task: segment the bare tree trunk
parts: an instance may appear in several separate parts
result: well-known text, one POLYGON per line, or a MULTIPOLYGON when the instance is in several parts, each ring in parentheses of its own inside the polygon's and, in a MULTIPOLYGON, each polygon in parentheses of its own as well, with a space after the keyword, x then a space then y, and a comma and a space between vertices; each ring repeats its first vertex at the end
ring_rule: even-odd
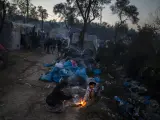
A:
POLYGON ((3 27, 6 15, 6 10, 5 1, 3 1, 2 4, 2 16, 0 16, 1 17, 0 20, 0 34, 2 31, 3 27))
POLYGON ((117 38, 118 32, 119 31, 115 30, 115 37, 114 35, 115 39, 115 44, 117 42, 117 38))
POLYGON ((87 22, 84 22, 83 28, 81 32, 80 31, 79 41, 81 49, 83 49, 84 45, 85 34, 87 29, 87 22))
POLYGON ((26 23, 28 23, 29 13, 29 0, 26 0, 27 8, 27 12, 26 23))
POLYGON ((41 24, 43 25, 41 27, 43 28, 41 28, 43 32, 44 26, 43 24, 44 20, 43 22, 44 17, 43 16, 43 12, 42 14, 42 19, 41 23, 42 22, 41 24))

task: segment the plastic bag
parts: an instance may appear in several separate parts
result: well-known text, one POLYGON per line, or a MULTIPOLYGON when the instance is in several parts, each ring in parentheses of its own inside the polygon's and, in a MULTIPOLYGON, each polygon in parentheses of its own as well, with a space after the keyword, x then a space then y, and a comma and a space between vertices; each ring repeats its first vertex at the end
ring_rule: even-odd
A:
POLYGON ((124 82, 124 84, 122 84, 126 87, 129 87, 130 85, 130 83, 128 82, 124 82))
POLYGON ((101 74, 101 70, 99 69, 94 69, 93 73, 95 74, 93 75, 100 75, 101 74))
POLYGON ((41 79, 39 80, 46 81, 52 82, 52 74, 50 73, 43 75, 39 78, 41 79))
POLYGON ((75 74, 78 76, 79 76, 86 80, 88 76, 87 77, 86 70, 85 68, 80 68, 78 69, 77 69, 75 74))
POLYGON ((72 65, 71 61, 67 60, 69 61, 67 61, 64 63, 64 67, 71 67, 72 65))
POLYGON ((56 62, 55 67, 62 68, 64 67, 62 63, 60 62, 61 63, 57 63, 56 62))
POLYGON ((49 67, 53 66, 53 64, 43 64, 44 67, 49 67))
POLYGON ((72 67, 77 67, 77 65, 76 61, 72 60, 71 59, 72 67))
POLYGON ((101 81, 102 80, 98 77, 95 77, 94 79, 96 83, 100 83, 101 81))
POLYGON ((72 76, 73 74, 73 72, 69 69, 62 69, 61 71, 60 69, 59 75, 63 77, 68 76, 72 76))
POLYGON ((59 74, 54 74, 52 77, 53 81, 56 81, 54 82, 59 83, 61 79, 61 76, 57 75, 59 74))
POLYGON ((60 69, 57 67, 53 67, 51 70, 52 73, 58 72, 60 69))

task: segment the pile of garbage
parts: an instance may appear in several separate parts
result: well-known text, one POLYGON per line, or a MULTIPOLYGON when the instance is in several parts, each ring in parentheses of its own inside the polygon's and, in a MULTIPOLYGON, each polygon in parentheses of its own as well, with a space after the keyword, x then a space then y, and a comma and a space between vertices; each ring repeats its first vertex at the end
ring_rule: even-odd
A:
MULTIPOLYGON (((92 72, 96 75, 101 73, 101 70, 99 69, 94 68, 93 64, 90 64, 90 67, 85 67, 88 66, 84 64, 84 60, 83 62, 82 60, 78 61, 71 59, 67 60, 63 59, 58 61, 54 64, 46 64, 43 66, 48 67, 51 69, 48 72, 42 75, 41 74, 40 80, 46 81, 59 83, 62 80, 67 78, 68 80, 68 78, 72 79, 76 77, 81 77, 85 82, 88 78, 87 71, 94 71, 92 72)), ((99 78, 95 77, 95 80, 98 81, 99 81, 99 78)), ((73 80, 72 82, 74 82, 73 80)))
POLYGON ((125 99, 125 100, 117 96, 114 97, 114 99, 117 103, 119 113, 126 118, 129 119, 133 120, 133 119, 150 120, 159 120, 160 118, 160 109, 159 104, 156 100, 152 100, 151 97, 152 96, 147 96, 147 88, 139 82, 131 80, 128 80, 124 82, 124 87, 127 93, 129 93, 127 99, 125 99))

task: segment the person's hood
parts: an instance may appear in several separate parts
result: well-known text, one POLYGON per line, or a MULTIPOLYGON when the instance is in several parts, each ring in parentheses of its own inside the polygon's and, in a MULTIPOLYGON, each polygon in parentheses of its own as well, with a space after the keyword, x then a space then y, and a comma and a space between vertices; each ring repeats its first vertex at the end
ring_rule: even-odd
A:
POLYGON ((87 84, 92 83, 90 82, 95 82, 93 83, 97 84, 95 80, 93 79, 95 78, 88 78, 87 80, 87 84))

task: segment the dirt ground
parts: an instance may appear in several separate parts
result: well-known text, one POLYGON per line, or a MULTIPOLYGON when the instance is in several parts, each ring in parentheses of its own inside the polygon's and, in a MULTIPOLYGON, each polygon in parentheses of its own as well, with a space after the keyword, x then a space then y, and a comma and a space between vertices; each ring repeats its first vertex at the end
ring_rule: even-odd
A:
POLYGON ((32 53, 14 52, 16 53, 12 53, 10 66, 5 70, 1 72, 0 73, 0 120, 77 120, 78 118, 78 110, 75 109, 77 108, 70 108, 65 112, 61 114, 55 114, 47 112, 45 108, 45 98, 52 90, 55 85, 54 83, 46 83, 38 80, 41 74, 45 73, 48 70, 43 67, 43 63, 50 63, 56 58, 55 55, 51 54, 46 55, 46 54, 41 55, 39 54, 32 53))

